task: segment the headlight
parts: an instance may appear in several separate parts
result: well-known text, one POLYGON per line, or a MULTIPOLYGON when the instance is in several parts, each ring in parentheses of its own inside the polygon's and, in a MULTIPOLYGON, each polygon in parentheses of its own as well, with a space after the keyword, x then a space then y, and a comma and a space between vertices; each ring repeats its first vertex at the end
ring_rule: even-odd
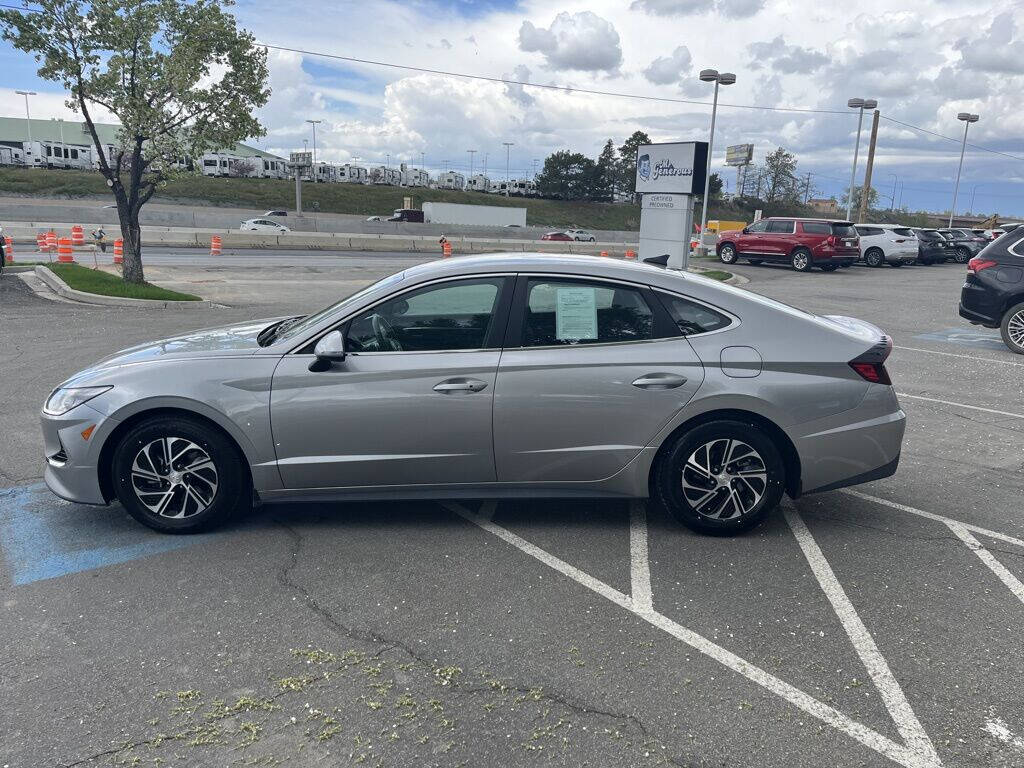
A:
POLYGON ((78 406, 96 397, 112 388, 111 385, 105 386, 57 388, 50 396, 44 405, 43 412, 48 415, 57 416, 63 415, 78 406))

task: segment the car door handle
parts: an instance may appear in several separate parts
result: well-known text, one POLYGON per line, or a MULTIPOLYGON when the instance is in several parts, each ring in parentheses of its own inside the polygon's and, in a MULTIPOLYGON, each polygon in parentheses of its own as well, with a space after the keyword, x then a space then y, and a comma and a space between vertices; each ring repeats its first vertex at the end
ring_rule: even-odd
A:
POLYGON ((461 392, 479 392, 487 387, 487 383, 481 380, 461 378, 457 378, 440 382, 433 387, 434 391, 442 393, 461 392))
POLYGON ((686 383, 687 378, 679 375, 668 373, 651 373, 636 379, 631 384, 639 388, 660 390, 676 388, 686 383))

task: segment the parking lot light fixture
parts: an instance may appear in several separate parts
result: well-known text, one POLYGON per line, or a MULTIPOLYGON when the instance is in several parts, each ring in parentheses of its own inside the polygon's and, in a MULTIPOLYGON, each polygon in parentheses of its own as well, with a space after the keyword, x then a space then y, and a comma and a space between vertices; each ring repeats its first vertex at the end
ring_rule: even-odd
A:
POLYGON ((702 82, 715 82, 708 146, 707 161, 708 166, 706 171, 702 202, 702 214, 699 240, 698 255, 706 255, 706 248, 704 242, 709 204, 710 169, 717 112, 717 105, 719 86, 724 85, 730 85, 736 83, 736 75, 732 73, 720 73, 712 68, 700 71, 699 78, 702 82))
POLYGON ((17 90, 14 92, 19 95, 23 95, 25 100, 26 114, 26 122, 28 142, 30 146, 29 154, 31 151, 32 138, 31 129, 31 123, 29 105, 29 96, 37 95, 37 92, 17 90))
POLYGON ((855 192, 855 181, 859 150, 859 145, 862 127, 864 113, 865 109, 872 110, 877 107, 877 101, 873 99, 850 98, 847 105, 850 109, 859 109, 858 122, 858 126, 855 143, 855 151, 853 161, 853 166, 851 172, 851 180, 846 211, 846 219, 852 222, 852 214, 853 200, 855 192))
POLYGON ((957 174, 954 188, 953 199, 950 211, 948 226, 952 228, 956 206, 959 186, 965 152, 968 129, 971 123, 976 122, 980 119, 979 115, 966 112, 962 112, 957 114, 957 119, 964 122, 965 125, 957 174))

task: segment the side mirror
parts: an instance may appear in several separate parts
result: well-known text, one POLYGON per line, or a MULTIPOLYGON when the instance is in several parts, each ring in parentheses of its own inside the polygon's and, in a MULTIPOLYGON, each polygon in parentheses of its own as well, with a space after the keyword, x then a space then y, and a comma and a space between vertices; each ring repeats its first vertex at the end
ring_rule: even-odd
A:
POLYGON ((334 330, 322 337, 315 346, 314 351, 316 359, 310 366, 310 371, 320 371, 327 370, 333 362, 342 362, 346 357, 344 338, 340 330, 334 330))

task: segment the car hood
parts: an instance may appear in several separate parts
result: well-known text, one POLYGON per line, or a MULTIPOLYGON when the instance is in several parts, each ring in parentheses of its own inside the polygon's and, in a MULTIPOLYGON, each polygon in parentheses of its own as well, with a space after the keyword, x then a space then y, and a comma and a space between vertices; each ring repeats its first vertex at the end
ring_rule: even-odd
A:
POLYGON ((206 357, 251 355, 261 348, 257 341, 258 334, 271 323, 285 318, 271 318, 247 323, 199 330, 177 336, 144 343, 120 351, 99 361, 92 366, 91 370, 104 369, 126 365, 172 359, 183 359, 206 357))
POLYGON ((742 234, 742 230, 725 230, 718 233, 718 238, 730 237, 734 237, 738 235, 742 234))

